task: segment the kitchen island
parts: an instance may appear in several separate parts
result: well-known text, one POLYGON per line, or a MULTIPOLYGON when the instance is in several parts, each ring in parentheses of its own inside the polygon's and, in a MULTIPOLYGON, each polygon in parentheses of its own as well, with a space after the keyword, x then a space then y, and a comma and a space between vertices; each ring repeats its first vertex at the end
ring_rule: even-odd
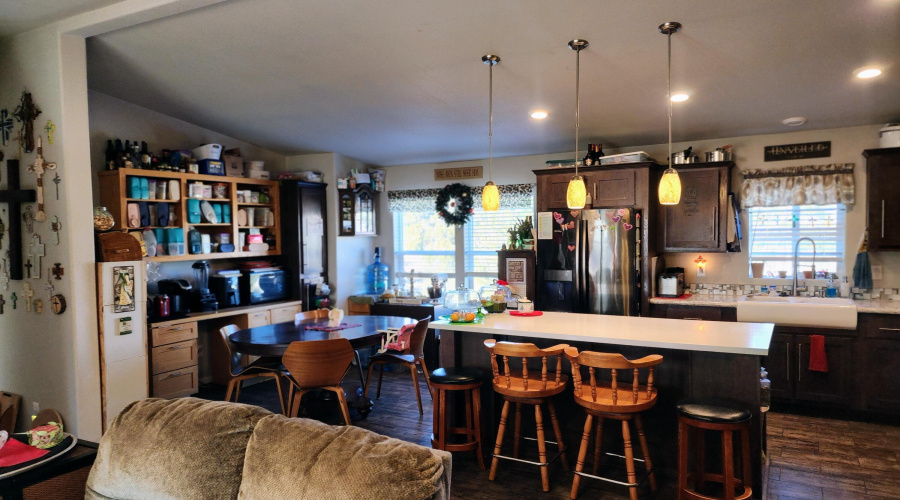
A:
MULTIPOLYGON (((549 312, 534 317, 515 317, 505 313, 488 315, 481 322, 469 324, 452 324, 445 320, 434 321, 430 326, 441 332, 441 360, 443 366, 464 366, 481 368, 485 375, 485 386, 490 388, 490 360, 482 341, 489 338, 517 342, 531 342, 542 348, 564 343, 586 350, 621 353, 630 359, 659 353, 665 360, 656 369, 655 384, 659 390, 657 405, 645 414, 645 422, 651 455, 659 477, 670 486, 675 483, 677 467, 677 421, 674 404, 685 398, 725 398, 751 411, 751 449, 754 498, 761 498, 765 467, 764 419, 760 409, 759 380, 761 357, 768 355, 774 324, 716 322, 549 312)), ((569 453, 576 452, 584 414, 574 402, 571 387, 553 401, 559 412, 569 453)), ((482 402, 486 450, 492 449, 501 400, 489 390, 482 390, 482 402)), ((554 468, 551 476, 557 481, 571 482, 571 473, 554 468)), ((710 454, 720 447, 713 439, 708 439, 710 454)), ((619 446, 612 435, 613 440, 605 440, 610 447, 619 446)), ((563 362, 564 370, 570 371, 569 362, 563 362)))

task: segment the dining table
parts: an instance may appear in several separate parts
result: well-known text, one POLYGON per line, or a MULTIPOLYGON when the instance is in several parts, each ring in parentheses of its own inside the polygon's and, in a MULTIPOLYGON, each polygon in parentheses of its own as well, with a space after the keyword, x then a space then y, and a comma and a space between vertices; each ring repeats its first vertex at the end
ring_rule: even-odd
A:
POLYGON ((371 400, 362 397, 362 390, 366 383, 358 350, 380 345, 383 337, 382 332, 389 329, 397 329, 408 324, 415 324, 418 320, 408 317, 392 316, 360 315, 344 317, 337 330, 330 329, 326 318, 287 322, 254 327, 237 331, 229 336, 237 351, 245 355, 260 356, 274 356, 281 357, 292 342, 344 338, 348 339, 355 352, 356 363, 361 385, 355 397, 348 397, 348 406, 355 409, 363 418, 369 414, 374 404, 371 400))

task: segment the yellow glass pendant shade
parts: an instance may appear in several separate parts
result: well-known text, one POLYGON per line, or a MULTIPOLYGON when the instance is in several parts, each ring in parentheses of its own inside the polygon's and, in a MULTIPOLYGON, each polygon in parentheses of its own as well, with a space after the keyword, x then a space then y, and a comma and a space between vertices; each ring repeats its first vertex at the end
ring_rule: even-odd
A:
POLYGON ((586 201, 586 187, 582 176, 576 174, 569 182, 566 195, 567 203, 567 207, 570 209, 580 209, 584 208, 586 201))
POLYGON ((497 185, 490 180, 484 187, 482 193, 482 204, 484 211, 496 211, 499 209, 500 199, 500 193, 497 185))
POLYGON ((668 168, 664 172, 659 184, 658 192, 660 205, 675 205, 679 204, 682 190, 680 178, 677 172, 674 168, 668 168))

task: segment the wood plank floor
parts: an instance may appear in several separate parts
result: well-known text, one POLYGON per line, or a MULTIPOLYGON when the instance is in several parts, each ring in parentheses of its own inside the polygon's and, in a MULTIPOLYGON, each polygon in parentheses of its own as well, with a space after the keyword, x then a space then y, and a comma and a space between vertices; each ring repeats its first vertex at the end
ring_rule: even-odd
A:
MULTIPOLYGON (((775 500, 840 499, 900 499, 900 427, 896 426, 769 412, 768 417, 768 444, 771 463, 768 498, 775 500)), ((550 466, 551 489, 549 493, 541 493, 539 470, 532 466, 502 460, 496 482, 489 481, 487 472, 479 469, 472 452, 454 453, 451 492, 454 499, 494 500, 502 498, 529 498, 568 499, 573 473, 565 470, 556 462, 550 466)), ((355 425, 386 435, 429 447, 432 424, 431 400, 420 376, 420 384, 425 415, 420 417, 408 371, 385 372, 382 395, 369 416, 364 420, 351 410, 355 425)), ((261 406, 275 412, 280 411, 274 383, 269 381, 250 386, 241 391, 241 402, 261 406)), ((628 499, 627 489, 584 478, 579 498, 610 500, 628 499)), ((341 423, 336 401, 313 398, 304 399, 306 416, 334 424, 341 423)), ((653 495, 645 484, 639 490, 640 499, 670 499, 676 497, 673 485, 675 477, 659 477, 661 489, 653 495)), ((198 397, 221 400, 224 396, 224 386, 203 386, 198 397)), ((351 375, 346 378, 345 387, 350 394, 359 384, 351 375)), ((577 443, 569 443, 569 461, 574 466, 577 443)), ((624 471, 611 469, 612 474, 621 473, 624 480, 624 471)), ((369 397, 374 399, 374 380, 369 397)), ((493 446, 487 445, 485 450, 488 454, 493 446)), ((548 452, 555 449, 548 445, 548 452)))

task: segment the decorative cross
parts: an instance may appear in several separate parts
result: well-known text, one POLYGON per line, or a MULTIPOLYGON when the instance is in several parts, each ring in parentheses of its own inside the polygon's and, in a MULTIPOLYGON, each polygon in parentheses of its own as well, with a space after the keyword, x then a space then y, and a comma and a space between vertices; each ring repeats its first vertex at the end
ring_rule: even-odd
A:
POLYGON ((48 292, 48 296, 52 297, 54 293, 55 289, 55 285, 53 283, 51 279, 51 275, 52 270, 48 268, 48 271, 47 282, 44 286, 46 291, 48 292))
POLYGON ((2 286, 3 290, 8 290, 9 286, 9 279, 10 279, 8 274, 5 270, 7 266, 6 263, 6 259, 4 259, 4 267, 3 265, 4 270, 0 276, 0 286, 2 286))
POLYGON ((32 304, 32 299, 35 293, 31 286, 27 281, 24 285, 23 294, 25 298, 26 310, 30 312, 32 304))
POLYGON ((55 235, 55 245, 59 245, 60 240, 59 239, 59 232, 61 229, 62 225, 59 221, 57 216, 53 216, 51 220, 51 229, 55 235))
POLYGON ((34 151, 34 120, 41 114, 41 110, 34 104, 30 93, 23 91, 19 106, 15 110, 14 115, 18 121, 23 122, 20 131, 24 140, 24 153, 30 153, 34 151))
POLYGON ((13 127, 13 119, 9 114, 7 109, 2 109, 0 112, 0 139, 2 139, 2 145, 6 146, 9 141, 11 131, 13 127))
POLYGON ((44 130, 46 132, 48 139, 48 143, 52 145, 54 143, 53 136, 56 127, 51 120, 47 120, 44 130))
POLYGON ((55 172, 54 175, 52 182, 54 182, 56 189, 56 200, 59 200, 59 185, 61 181, 61 178, 59 177, 58 172, 55 172))
POLYGON ((32 243, 29 248, 33 258, 32 262, 35 266, 35 273, 31 278, 37 279, 41 279, 41 258, 46 255, 45 250, 45 245, 41 243, 39 234, 34 234, 32 238, 32 243))
MULTIPOLYGON (((61 280, 61 276, 65 275, 64 274, 64 269, 61 264, 62 263, 55 263, 51 271, 54 276, 56 280, 61 280)), ((48 275, 48 279, 49 281, 49 277, 48 275)))
POLYGON ((10 278, 14 280, 21 280, 23 275, 22 266, 22 230, 21 226, 22 218, 21 204, 35 201, 35 190, 20 190, 19 173, 19 160, 7 160, 7 190, 0 190, 0 203, 9 203, 9 233, 10 263, 8 270, 10 278))
POLYGON ((42 308, 43 306, 42 299, 38 298, 34 299, 33 298, 34 312, 37 313, 42 313, 42 308))
POLYGON ((4 310, 3 308, 6 302, 1 293, 0 296, 0 314, 3 314, 4 310))
POLYGON ((17 306, 17 302, 18 298, 15 292, 14 291, 11 295, 12 306, 13 310, 15 310, 17 306))
POLYGON ((33 233, 34 229, 35 214, 34 213, 31 205, 26 206, 22 215, 22 218, 25 224, 26 229, 28 233, 33 233))
POLYGON ((37 193, 38 211, 34 218, 40 222, 46 221, 46 215, 44 211, 43 183, 42 178, 45 170, 55 170, 58 165, 54 162, 45 162, 42 152, 42 138, 38 135, 37 142, 37 155, 33 164, 28 167, 28 171, 34 173, 37 179, 37 193))
POLYGON ((29 258, 24 266, 25 267, 27 272, 27 276, 26 277, 30 279, 32 277, 31 274, 31 270, 33 267, 33 265, 30 258, 29 258))

